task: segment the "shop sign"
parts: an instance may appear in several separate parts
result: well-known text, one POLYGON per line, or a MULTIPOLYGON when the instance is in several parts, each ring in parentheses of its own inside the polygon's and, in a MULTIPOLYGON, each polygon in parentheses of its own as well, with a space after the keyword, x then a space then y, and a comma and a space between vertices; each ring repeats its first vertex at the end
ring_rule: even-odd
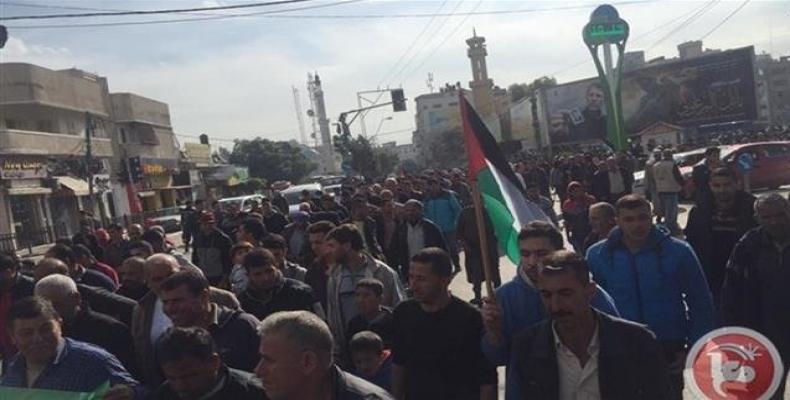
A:
POLYGON ((2 159, 0 162, 0 178, 5 179, 30 179, 47 178, 47 166, 46 162, 29 159, 2 159))
POLYGON ((165 167, 161 165, 157 164, 143 164, 142 167, 143 174, 149 176, 155 176, 169 174, 169 170, 165 167))

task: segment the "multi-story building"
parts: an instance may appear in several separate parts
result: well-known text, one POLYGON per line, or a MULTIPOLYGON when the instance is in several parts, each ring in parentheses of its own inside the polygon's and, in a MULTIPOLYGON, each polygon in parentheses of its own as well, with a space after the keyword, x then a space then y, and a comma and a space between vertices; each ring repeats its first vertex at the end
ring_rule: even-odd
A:
POLYGON ((124 180, 116 182, 114 189, 116 205, 121 214, 134 215, 143 212, 147 217, 159 210, 176 207, 176 200, 190 198, 191 188, 188 177, 181 185, 174 185, 174 177, 179 175, 178 165, 180 150, 172 129, 168 105, 162 102, 129 93, 110 93, 114 116, 117 139, 116 144, 118 157, 116 166, 119 171, 124 171, 119 176, 124 180), (133 164, 140 164, 140 182, 130 182, 129 169, 133 164))
POLYGON ((74 235, 81 227, 81 211, 90 211, 98 221, 123 220, 125 216, 135 217, 151 216, 152 211, 175 206, 175 199, 191 197, 189 173, 181 173, 177 170, 180 152, 173 133, 167 104, 129 93, 110 93, 106 78, 77 69, 55 70, 24 63, 3 63, 0 67, 0 247, 9 248, 29 244, 49 243, 60 237, 74 235), (132 185, 128 183, 133 174, 128 168, 130 158, 139 161, 140 180, 132 185), (88 196, 92 185, 94 197, 88 196), (87 150, 90 146, 90 164, 87 150), (179 181, 181 174, 187 177, 179 181))
POLYGON ((0 63, 0 169, 0 232, 35 243, 46 243, 57 237, 72 234, 79 225, 79 211, 88 205, 88 172, 86 166, 86 114, 90 114, 92 129, 91 143, 96 200, 94 212, 103 213, 112 212, 109 202, 107 184, 111 176, 110 159, 113 155, 111 139, 112 126, 112 112, 105 78, 76 69, 56 71, 25 63, 0 63))
POLYGON ((790 124, 790 56, 783 56, 778 59, 774 59, 771 55, 765 54, 757 56, 756 66, 758 71, 758 82, 764 86, 767 103, 766 109, 767 119, 773 123, 785 125, 790 124))
POLYGON ((414 144, 418 162, 423 163, 431 158, 430 146, 437 137, 447 131, 453 131, 461 133, 461 118, 459 104, 459 91, 463 91, 465 97, 471 102, 473 102, 470 90, 460 89, 460 84, 452 85, 447 84, 437 92, 420 95, 415 98, 416 105, 415 109, 416 129, 413 135, 412 143, 414 144))

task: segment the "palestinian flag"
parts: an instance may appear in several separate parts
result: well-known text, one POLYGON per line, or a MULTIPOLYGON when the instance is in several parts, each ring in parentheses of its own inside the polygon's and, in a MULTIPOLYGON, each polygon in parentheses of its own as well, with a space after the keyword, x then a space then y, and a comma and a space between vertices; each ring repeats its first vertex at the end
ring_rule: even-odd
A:
POLYGON ((522 226, 534 220, 542 220, 550 222, 550 220, 537 204, 526 200, 521 182, 509 165, 489 130, 460 90, 459 99, 463 124, 463 135, 469 161, 469 179, 475 184, 481 197, 484 208, 492 223, 496 238, 510 260, 518 266, 520 259, 517 237, 522 226))

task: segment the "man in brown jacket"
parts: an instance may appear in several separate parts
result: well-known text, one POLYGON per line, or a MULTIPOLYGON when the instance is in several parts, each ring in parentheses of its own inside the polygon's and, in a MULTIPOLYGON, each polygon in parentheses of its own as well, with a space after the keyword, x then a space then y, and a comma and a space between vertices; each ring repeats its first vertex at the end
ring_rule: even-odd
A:
MULTIPOLYGON (((164 314, 162 301, 160 299, 160 286, 163 281, 182 269, 175 257, 165 254, 154 254, 146 260, 144 271, 145 280, 150 292, 140 300, 133 313, 131 328, 137 360, 145 382, 150 385, 160 385, 164 379, 154 355, 156 341, 172 324, 169 318, 164 314)), ((240 305, 234 294, 228 291, 210 287, 210 301, 232 309, 239 309, 240 305)))

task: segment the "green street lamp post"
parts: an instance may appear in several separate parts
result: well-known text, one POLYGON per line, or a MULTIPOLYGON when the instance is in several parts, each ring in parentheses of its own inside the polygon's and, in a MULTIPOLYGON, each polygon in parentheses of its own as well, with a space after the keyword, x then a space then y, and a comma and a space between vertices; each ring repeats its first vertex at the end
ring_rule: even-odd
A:
POLYGON ((592 12, 589 23, 583 28, 583 38, 593 58, 601 84, 604 89, 607 111, 607 142, 616 150, 623 150, 627 148, 624 120, 622 113, 621 89, 622 68, 626 42, 629 35, 629 26, 627 22, 621 19, 616 9, 610 5, 601 5, 592 12), (611 45, 617 46, 618 56, 617 67, 613 69, 611 45), (604 64, 602 65, 598 52, 599 46, 603 46, 604 64))

